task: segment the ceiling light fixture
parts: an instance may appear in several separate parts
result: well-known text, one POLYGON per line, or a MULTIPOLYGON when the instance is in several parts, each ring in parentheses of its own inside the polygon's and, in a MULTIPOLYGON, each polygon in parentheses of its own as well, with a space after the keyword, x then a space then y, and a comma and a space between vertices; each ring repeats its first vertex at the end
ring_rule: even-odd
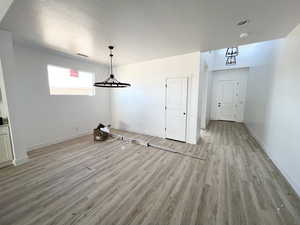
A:
POLYGON ((237 23, 238 26, 242 26, 248 24, 250 21, 247 19, 243 20, 242 20, 237 23))
POLYGON ((113 46, 109 46, 110 54, 110 72, 109 76, 105 81, 101 82, 97 82, 93 85, 96 87, 111 88, 122 88, 129 87, 132 86, 128 83, 124 83, 120 82, 116 79, 115 78, 113 72, 112 60, 113 56, 112 51, 114 48, 113 46))

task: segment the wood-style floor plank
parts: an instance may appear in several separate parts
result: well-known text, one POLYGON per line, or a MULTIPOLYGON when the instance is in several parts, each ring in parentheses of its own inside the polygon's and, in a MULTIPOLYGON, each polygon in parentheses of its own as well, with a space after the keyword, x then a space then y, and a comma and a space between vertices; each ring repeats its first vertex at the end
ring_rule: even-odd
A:
POLYGON ((220 225, 300 225, 300 199, 264 152, 260 148, 254 138, 250 136, 243 124, 217 121, 212 121, 207 131, 203 132, 203 137, 199 145, 192 145, 134 133, 115 130, 113 131, 131 138, 136 138, 169 148, 181 153, 198 157, 203 160, 146 147, 112 138, 104 142, 93 143, 92 136, 87 136, 32 151, 29 155, 31 160, 26 164, 16 167, 5 168, 0 170, 0 225, 94 225, 98 224, 109 225, 220 225))

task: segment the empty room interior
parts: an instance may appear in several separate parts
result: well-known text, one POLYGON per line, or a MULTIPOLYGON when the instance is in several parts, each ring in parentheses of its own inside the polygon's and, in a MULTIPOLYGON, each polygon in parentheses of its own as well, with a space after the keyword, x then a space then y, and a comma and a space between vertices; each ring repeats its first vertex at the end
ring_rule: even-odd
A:
POLYGON ((164 0, 0 0, 0 225, 246 225, 300 225, 300 2, 296 0, 222 0, 164 0))

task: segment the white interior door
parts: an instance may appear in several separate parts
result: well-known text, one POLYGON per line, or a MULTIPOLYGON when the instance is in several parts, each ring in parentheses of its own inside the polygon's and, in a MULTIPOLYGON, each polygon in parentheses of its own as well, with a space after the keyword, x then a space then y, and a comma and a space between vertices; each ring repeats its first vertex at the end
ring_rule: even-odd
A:
POLYGON ((236 104, 237 88, 238 82, 233 80, 226 80, 222 81, 222 80, 217 82, 217 119, 219 120, 236 121, 236 104))
POLYGON ((166 109, 165 107, 166 113, 166 138, 172 139, 185 142, 186 140, 187 108, 187 92, 188 82, 187 78, 170 78, 166 80, 166 109))

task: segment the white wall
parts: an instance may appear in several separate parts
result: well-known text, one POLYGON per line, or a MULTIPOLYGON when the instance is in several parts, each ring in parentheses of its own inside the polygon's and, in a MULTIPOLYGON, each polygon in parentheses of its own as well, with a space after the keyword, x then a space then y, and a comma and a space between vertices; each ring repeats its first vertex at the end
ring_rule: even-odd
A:
POLYGON ((199 94, 199 103, 198 108, 199 106, 198 115, 198 121, 200 121, 200 126, 199 124, 200 129, 206 129, 208 124, 210 120, 211 91, 212 83, 212 69, 213 63, 214 57, 213 59, 214 54, 211 52, 203 52, 205 53, 201 53, 200 60, 200 65, 199 94))
POLYGON ((299 61, 300 57, 300 25, 285 39, 266 43, 260 47, 260 51, 264 57, 259 64, 251 68, 248 84, 248 93, 245 116, 246 124, 249 129, 266 151, 272 160, 282 172, 300 195, 300 169, 299 165, 300 153, 300 145, 299 141, 300 137, 300 106, 299 102, 300 96, 300 65, 299 61))
POLYGON ((2 65, 1 58, 0 60, 0 117, 7 118, 8 118, 8 114, 7 103, 5 90, 4 81, 2 65))
POLYGON ((96 80, 102 80, 106 78, 107 74, 107 67, 96 64, 89 63, 85 60, 81 60, 56 54, 45 49, 28 47, 19 44, 15 44, 14 48, 17 67, 16 76, 17 84, 8 87, 18 89, 19 96, 16 103, 20 112, 19 117, 18 129, 22 131, 24 143, 26 150, 54 143, 84 134, 92 132, 92 129, 96 127, 99 122, 108 123, 111 121, 110 104, 109 100, 110 96, 109 90, 100 88, 96 89, 96 96, 50 96, 49 92, 47 68, 47 64, 50 64, 80 70, 96 73, 96 80))
POLYGON ((27 157, 27 151, 36 146, 45 145, 73 137, 89 131, 96 126, 98 121, 107 122, 111 120, 110 115, 109 90, 97 89, 95 97, 83 96, 50 96, 49 91, 46 67, 48 63, 97 73, 97 79, 102 81, 107 71, 106 67, 96 64, 91 64, 86 61, 55 54, 45 49, 37 49, 25 47, 18 44, 14 48, 11 34, 9 32, 0 30, 0 57, 2 64, 8 107, 9 117, 16 163, 26 161, 27 157))
POLYGON ((127 130, 161 137, 165 137, 165 79, 171 77, 188 77, 189 83, 187 122, 187 142, 192 143, 196 143, 200 134, 197 129, 198 121, 198 93, 200 61, 200 52, 154 60, 140 63, 118 67, 116 74, 118 79, 124 82, 130 82, 133 86, 126 89, 112 90, 112 101, 113 123, 114 127, 127 130))
POLYGON ((276 62, 276 58, 280 45, 284 40, 277 40, 275 41, 265 42, 260 45, 260 52, 266 57, 260 57, 260 60, 257 64, 250 67, 250 75, 248 79, 247 97, 246 101, 245 110, 245 122, 247 126, 260 142, 264 146, 264 141, 266 138, 267 125, 269 122, 270 105, 272 101, 271 98, 271 90, 273 86, 274 78, 274 69, 276 62))
POLYGON ((13 2, 13 0, 1 0, 0 5, 0 23, 1 21, 4 17, 7 11, 13 2))
POLYGON ((205 120, 206 125, 205 128, 206 129, 209 124, 210 120, 212 119, 211 116, 211 107, 212 101, 211 103, 212 94, 213 78, 213 76, 212 71, 208 71, 207 86, 208 84, 207 97, 207 104, 205 116, 206 117, 205 120))

